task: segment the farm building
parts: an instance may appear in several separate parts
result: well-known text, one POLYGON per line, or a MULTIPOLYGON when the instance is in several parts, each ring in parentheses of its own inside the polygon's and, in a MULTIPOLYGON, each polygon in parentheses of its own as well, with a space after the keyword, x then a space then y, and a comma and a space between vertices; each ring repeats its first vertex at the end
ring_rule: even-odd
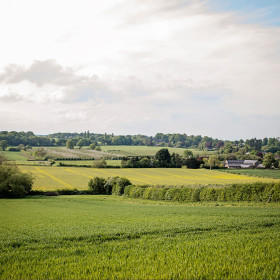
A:
POLYGON ((258 160, 226 160, 224 164, 226 168, 263 168, 265 167, 261 164, 260 164, 258 160))

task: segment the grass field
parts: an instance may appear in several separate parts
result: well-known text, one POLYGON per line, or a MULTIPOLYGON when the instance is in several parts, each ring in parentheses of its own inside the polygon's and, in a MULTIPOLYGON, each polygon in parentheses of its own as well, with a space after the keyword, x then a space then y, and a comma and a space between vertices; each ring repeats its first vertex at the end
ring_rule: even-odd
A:
POLYGON ((244 170, 240 169, 236 170, 228 169, 222 171, 227 172, 233 174, 247 175, 252 176, 265 177, 269 178, 280 179, 280 171, 279 169, 275 170, 269 169, 248 169, 244 170))
POLYGON ((169 169, 162 168, 154 169, 150 168, 146 169, 103 169, 71 167, 56 167, 34 166, 20 166, 21 171, 32 172, 35 178, 35 181, 33 189, 42 190, 54 190, 60 188, 68 188, 87 189, 89 179, 98 176, 106 178, 114 176, 126 177, 131 180, 132 183, 137 185, 150 184, 154 185, 158 184, 171 185, 199 185, 220 184, 247 183, 261 181, 267 182, 276 181, 272 179, 238 175, 203 169, 169 169))
POLYGON ((0 152, 3 153, 6 158, 11 161, 27 161, 28 158, 27 157, 25 152, 23 151, 19 152, 5 151, 0 152))
MULTIPOLYGON (((142 146, 101 146, 102 151, 105 151, 109 153, 125 155, 126 156, 155 156, 156 152, 161 149, 164 148, 168 148, 169 152, 172 153, 177 153, 183 156, 183 152, 187 149, 185 148, 162 147, 142 146)), ((194 149, 188 149, 192 151, 194 155, 207 155, 215 153, 212 151, 209 152, 196 150, 194 149)))
MULTIPOLYGON (((59 161, 60 160, 56 161, 55 165, 53 166, 58 166, 60 162, 64 164, 69 164, 69 165, 71 164, 80 166, 78 165, 91 165, 95 162, 92 160, 67 160, 59 161)), ((107 164, 107 165, 114 166, 121 166, 121 160, 106 160, 107 164)))
POLYGON ((38 197, 22 199, 0 199, 0 279, 280 279, 280 208, 279 204, 269 204, 241 203, 233 205, 227 204, 205 204, 181 205, 164 202, 152 202, 137 200, 131 200, 113 196, 62 196, 58 197, 38 197))
MULTIPOLYGON (((63 146, 60 147, 44 147, 45 150, 47 150, 47 156, 51 158, 78 158, 85 159, 96 158, 94 159, 105 158, 117 157, 126 156, 155 156, 157 151, 164 147, 135 146, 102 146, 102 151, 97 151, 91 150, 87 147, 83 147, 82 150, 75 146, 75 149, 68 149, 63 146)), ((4 154, 8 160, 16 161, 17 164, 29 164, 26 159, 35 159, 35 153, 38 147, 34 147, 30 150, 17 152, 5 151, 4 154)), ((183 148, 168 148, 170 153, 177 153, 183 156, 183 152, 187 149, 183 148)), ((209 152, 190 149, 195 155, 199 155, 203 156, 215 153, 211 151, 209 152)))

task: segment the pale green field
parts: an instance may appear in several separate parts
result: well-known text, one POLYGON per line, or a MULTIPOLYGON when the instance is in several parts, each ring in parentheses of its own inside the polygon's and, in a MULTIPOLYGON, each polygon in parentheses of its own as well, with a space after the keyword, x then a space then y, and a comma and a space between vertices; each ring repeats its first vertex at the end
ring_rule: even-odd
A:
MULTIPOLYGON (((155 156, 156 152, 161 149, 164 148, 168 148, 169 152, 172 153, 177 153, 183 156, 183 152, 187 149, 186 148, 182 148, 164 147, 143 146, 101 146, 102 151, 103 151, 115 154, 121 154, 127 156, 155 156)), ((191 150, 194 154, 195 155, 200 155, 202 156, 211 154, 215 153, 213 151, 209 152, 196 150, 194 149, 188 149, 191 150)))
POLYGON ((23 156, 27 154, 23 151, 18 152, 6 151, 2 151, 4 152, 0 152, 3 153, 6 158, 10 161, 27 161, 28 158, 25 156, 23 156))
MULTIPOLYGON (((57 160, 55 164, 55 166, 58 166, 60 162, 64 164, 71 164, 79 166, 80 165, 89 165, 91 166, 94 162, 94 160, 66 160, 60 161, 62 160, 57 160)), ((121 166, 121 160, 106 160, 107 164, 107 165, 114 166, 121 166)))
POLYGON ((179 169, 161 168, 155 169, 151 168, 145 169, 104 169, 69 167, 21 166, 20 169, 26 172, 31 172, 35 178, 34 189, 41 190, 54 190, 60 188, 68 188, 87 189, 89 179, 98 176, 106 178, 114 176, 126 177, 131 180, 132 183, 137 185, 150 184, 155 185, 159 184, 168 185, 203 185, 218 184, 220 185, 236 183, 249 183, 261 181, 266 182, 280 181, 279 180, 267 178, 262 178, 225 173, 211 170, 199 169, 179 169))

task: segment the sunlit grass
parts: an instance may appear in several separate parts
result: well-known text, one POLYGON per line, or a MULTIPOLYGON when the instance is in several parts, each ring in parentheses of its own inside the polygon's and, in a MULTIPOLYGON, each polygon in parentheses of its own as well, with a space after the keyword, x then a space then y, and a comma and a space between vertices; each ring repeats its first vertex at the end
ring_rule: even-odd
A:
POLYGON ((155 185, 159 184, 168 185, 203 185, 220 184, 220 185, 236 183, 251 183, 260 181, 267 182, 278 181, 272 179, 238 175, 203 169, 191 169, 149 168, 145 169, 141 168, 125 169, 113 169, 68 167, 46 167, 42 166, 38 167, 30 166, 20 166, 21 170, 27 172, 31 172, 35 178, 34 189, 43 190, 53 190, 59 188, 71 188, 86 189, 89 179, 98 176, 106 178, 114 176, 126 177, 134 184, 140 185, 147 184, 155 185))
POLYGON ((151 202, 139 200, 132 200, 111 196, 62 196, 58 197, 39 197, 16 200, 0 200, 0 279, 176 279, 278 279, 280 275, 279 261, 280 241, 280 217, 279 204, 250 203, 226 204, 227 203, 181 205, 168 202, 151 202))

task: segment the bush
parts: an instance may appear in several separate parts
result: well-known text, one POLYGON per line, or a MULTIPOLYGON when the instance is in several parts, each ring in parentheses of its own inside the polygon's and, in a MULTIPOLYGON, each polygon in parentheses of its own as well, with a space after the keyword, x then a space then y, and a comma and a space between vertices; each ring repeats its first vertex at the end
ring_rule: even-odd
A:
POLYGON ((29 193, 31 191, 34 179, 31 175, 26 173, 22 173, 17 167, 13 166, 5 166, 1 165, 0 168, 0 197, 23 197, 29 193))
POLYGON ((117 175, 116 177, 112 177, 108 178, 104 186, 105 190, 105 194, 110 195, 115 191, 115 187, 117 183, 117 179, 119 178, 117 175))
POLYGON ((92 163, 92 167, 97 168, 105 168, 107 165, 107 163, 105 159, 102 159, 98 160, 94 160, 93 165, 92 163))
POLYGON ((131 188, 130 193, 130 197, 133 198, 142 198, 143 196, 143 192, 144 194, 145 189, 144 187, 136 186, 135 186, 131 188))
POLYGON ((8 148, 8 152, 9 151, 19 152, 20 150, 20 149, 15 147, 12 147, 8 148))
POLYGON ((131 185, 131 184, 130 180, 124 177, 118 177, 116 180, 115 185, 113 187, 112 194, 118 195, 122 195, 124 194, 124 190, 126 186, 131 185))
POLYGON ((124 196, 129 197, 130 197, 130 194, 131 190, 134 186, 133 185, 129 185, 125 187, 124 192, 124 196))
POLYGON ((101 194, 105 194, 105 186, 106 180, 104 178, 100 177, 96 177, 92 179, 91 178, 88 184, 89 189, 91 192, 93 194, 97 195, 101 194))
POLYGON ((59 193, 56 191, 48 191, 43 194, 46 196, 59 196, 59 193))

